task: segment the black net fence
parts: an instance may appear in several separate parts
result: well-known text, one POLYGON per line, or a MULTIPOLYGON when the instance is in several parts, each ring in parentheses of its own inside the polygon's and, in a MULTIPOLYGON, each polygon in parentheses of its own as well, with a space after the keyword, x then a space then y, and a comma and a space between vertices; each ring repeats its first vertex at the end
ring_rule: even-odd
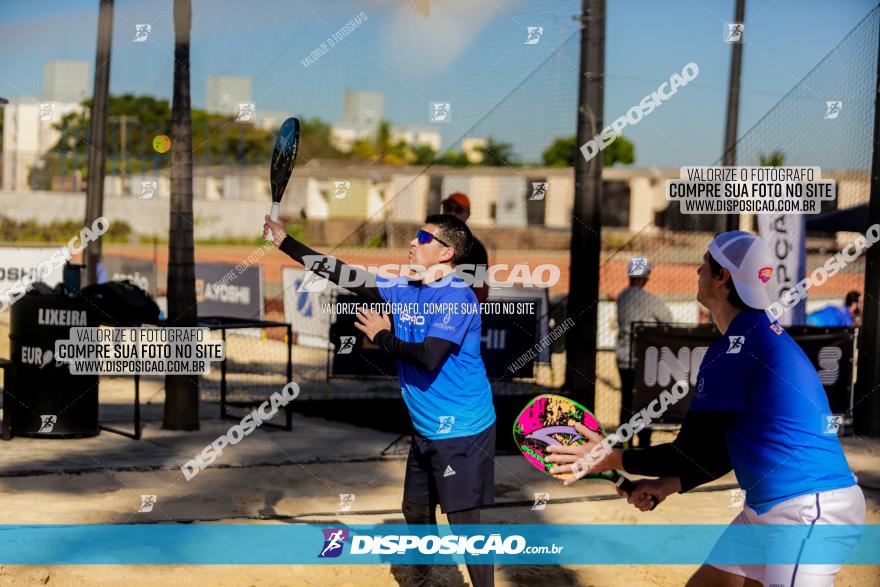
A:
MULTIPOLYGON (((288 232, 316 250, 382 273, 382 265, 406 263, 410 242, 428 214, 440 212, 442 199, 459 192, 470 198, 469 227, 486 248, 490 266, 504 265, 487 300, 499 304, 485 315, 484 348, 495 353, 490 378, 497 396, 532 396, 543 390, 565 391, 565 338, 572 214, 575 191, 573 160, 581 155, 575 141, 580 49, 579 1, 529 3, 508 9, 506 27, 482 31, 478 15, 452 22, 421 13, 405 3, 384 8, 380 18, 373 3, 356 1, 347 17, 314 3, 282 32, 252 37, 246 54, 232 54, 223 39, 251 22, 275 22, 269 10, 254 4, 232 23, 226 2, 205 2, 194 7, 194 31, 213 26, 211 40, 192 46, 194 201, 197 262, 260 269, 257 304, 235 309, 243 318, 282 320, 294 323, 293 372, 307 399, 399 398, 395 365, 369 358, 347 359, 342 336, 353 336, 325 310, 341 291, 302 292, 303 269, 279 253, 265 250, 259 234, 269 203, 268 163, 276 131, 287 116, 297 115, 303 123, 299 157, 280 210, 288 232), (437 39, 449 35, 445 53, 426 55, 410 49, 423 38, 437 39), (492 36, 473 57, 462 57, 453 46, 482 34, 492 36), (249 59, 264 64, 255 76, 234 75, 238 64, 249 59), (536 354, 525 369, 511 369, 530 348, 536 354), (518 264, 526 271, 511 278, 518 264)), ((668 318, 683 324, 707 323, 709 317, 695 299, 697 269, 714 231, 715 217, 684 214, 664 198, 665 181, 679 176, 678 166, 719 164, 721 157, 676 144, 676 131, 654 117, 639 124, 665 136, 681 160, 665 168, 638 166, 638 140, 620 137, 604 153, 598 346, 595 407, 601 422, 618 422, 622 395, 619 365, 626 367, 617 303, 627 286, 630 260, 644 257, 652 266, 645 301, 631 300, 629 321, 668 318)), ((137 67, 146 54, 166 65, 121 89, 111 87, 110 117, 106 140, 105 210, 112 220, 132 227, 127 245, 105 247, 104 253, 156 263, 152 294, 165 296, 170 183, 170 102, 162 91, 172 82, 173 47, 171 11, 119 7, 116 16, 122 35, 113 68, 137 67), (138 42, 139 22, 152 22, 152 37, 138 42)), ((824 206, 846 208, 868 201, 878 16, 875 9, 753 126, 741 134, 736 148, 738 165, 810 165, 837 182, 837 200, 824 206)), ((50 96, 11 102, 17 116, 38 118, 42 148, 5 150, 3 188, 41 209, 66 210, 80 218, 87 175, 88 100, 50 96)), ((231 399, 261 399, 284 385, 288 345, 281 328, 227 333, 228 386, 231 399)), ((862 287, 865 263, 859 259, 810 295, 810 309, 862 287)), ((664 79, 627 79, 608 58, 605 124, 634 106, 609 88, 634 82, 648 94, 664 79)), ((808 272, 849 240, 847 233, 809 233, 808 272)), ((710 88, 697 79, 691 88, 719 104, 710 123, 723 128, 724 88, 710 88)), ((745 60, 773 60, 758 42, 751 42, 746 27, 745 60)), ((205 397, 218 397, 220 374, 216 369, 200 383, 205 397)), ((754 231, 755 217, 742 216, 739 225, 754 231)), ((706 55, 730 47, 720 40, 706 55)))

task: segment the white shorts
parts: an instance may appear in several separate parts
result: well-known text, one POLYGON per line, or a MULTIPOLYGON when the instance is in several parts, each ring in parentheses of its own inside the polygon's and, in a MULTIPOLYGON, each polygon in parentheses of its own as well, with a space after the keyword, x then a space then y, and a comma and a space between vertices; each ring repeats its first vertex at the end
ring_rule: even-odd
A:
MULTIPOLYGON (((857 484, 846 488, 802 495, 779 503, 763 514, 759 514, 746 505, 741 513, 733 520, 732 524, 759 525, 770 524, 774 525, 791 524, 811 525, 818 524, 864 525, 866 517, 866 505, 863 493, 857 484)), ((788 564, 748 565, 710 564, 721 570, 761 582, 764 586, 783 587, 829 587, 834 585, 835 576, 841 568, 841 564, 788 564)), ((852 548, 858 540, 859 535, 854 535, 848 547, 852 548)), ((714 548, 718 549, 725 539, 723 535, 714 548)))

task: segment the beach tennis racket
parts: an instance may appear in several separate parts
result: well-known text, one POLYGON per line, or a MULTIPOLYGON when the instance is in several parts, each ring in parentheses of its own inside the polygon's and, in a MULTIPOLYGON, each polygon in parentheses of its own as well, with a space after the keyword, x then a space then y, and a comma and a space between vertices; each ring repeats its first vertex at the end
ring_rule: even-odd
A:
MULTIPOLYGON (((528 462, 538 470, 561 480, 571 478, 575 473, 567 473, 552 475, 549 471, 556 465, 546 461, 548 447, 556 445, 572 445, 583 444, 584 440, 574 427, 567 424, 571 420, 581 423, 587 428, 595 432, 604 438, 606 434, 603 427, 590 411, 572 399, 557 395, 545 394, 532 399, 525 407, 514 421, 513 434, 516 444, 528 462)), ((588 474, 582 478, 604 479, 612 482, 627 494, 631 494, 636 488, 635 484, 618 471, 608 471, 600 473, 588 474)), ((655 508, 658 502, 656 498, 652 497, 655 508)))
MULTIPOLYGON (((279 220, 281 201, 294 167, 299 144, 300 130, 300 124, 297 118, 291 116, 283 122, 275 141, 270 167, 270 179, 272 203, 270 217, 274 222, 279 220)), ((268 241, 273 240, 273 236, 268 232, 263 237, 268 241)))

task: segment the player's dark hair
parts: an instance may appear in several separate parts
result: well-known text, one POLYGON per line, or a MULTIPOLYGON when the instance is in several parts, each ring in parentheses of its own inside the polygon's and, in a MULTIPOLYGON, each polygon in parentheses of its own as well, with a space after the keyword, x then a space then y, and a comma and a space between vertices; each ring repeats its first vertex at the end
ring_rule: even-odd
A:
POLYGON ((849 306, 856 303, 860 300, 860 293, 854 290, 847 293, 845 299, 845 306, 849 306))
POLYGON ((452 261, 452 265, 458 265, 466 258, 470 250, 473 239, 473 237, 465 222, 455 216, 448 214, 433 214, 426 217, 425 223, 437 226, 439 230, 436 236, 446 243, 455 250, 452 261))
MULTIPOLYGON (((743 309, 753 309, 744 302, 736 290, 732 277, 730 277, 726 283, 728 290, 728 302, 736 308, 743 309)), ((707 255, 711 270, 712 276, 719 276, 723 267, 709 254, 707 255)))

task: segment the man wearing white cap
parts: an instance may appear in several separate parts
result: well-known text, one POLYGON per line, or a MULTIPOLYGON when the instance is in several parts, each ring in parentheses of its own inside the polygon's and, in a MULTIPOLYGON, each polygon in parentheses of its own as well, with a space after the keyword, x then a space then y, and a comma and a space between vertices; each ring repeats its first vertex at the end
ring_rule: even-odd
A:
MULTIPOLYGON (((627 269, 629 281, 628 287, 621 291, 616 300, 618 328, 616 351, 616 360, 621 382, 621 396, 620 423, 628 422, 632 415, 633 390, 635 381, 635 372, 630 348, 632 324, 636 322, 673 322, 673 316, 666 305, 660 298, 644 290, 650 276, 650 272, 654 267, 645 257, 632 257, 629 262, 627 269)), ((647 426, 638 433, 640 447, 650 446, 651 429, 647 426)))
POLYGON ((685 492, 733 471, 745 495, 745 507, 716 544, 708 560, 688 582, 688 587, 749 585, 832 586, 849 549, 858 539, 865 520, 865 500, 841 448, 822 384, 808 357, 782 327, 763 311, 772 303, 768 285, 773 269, 767 246, 757 237, 741 230, 719 234, 709 246, 699 271, 697 300, 709 309, 722 337, 708 348, 700 366, 690 407, 676 441, 644 449, 612 450, 598 465, 588 469, 571 465, 587 454, 601 438, 582 427, 576 427, 590 441, 577 447, 554 447, 552 461, 564 465, 551 472, 575 471, 575 479, 589 472, 619 469, 660 479, 640 481, 627 500, 643 511, 653 509, 652 498, 661 503, 672 492, 685 492), (812 531, 816 525, 837 524, 843 533, 835 541, 825 540, 817 546, 812 531), (830 560, 817 560, 816 553, 830 552, 830 560), (810 559, 802 561, 802 552, 813 553, 810 559))

